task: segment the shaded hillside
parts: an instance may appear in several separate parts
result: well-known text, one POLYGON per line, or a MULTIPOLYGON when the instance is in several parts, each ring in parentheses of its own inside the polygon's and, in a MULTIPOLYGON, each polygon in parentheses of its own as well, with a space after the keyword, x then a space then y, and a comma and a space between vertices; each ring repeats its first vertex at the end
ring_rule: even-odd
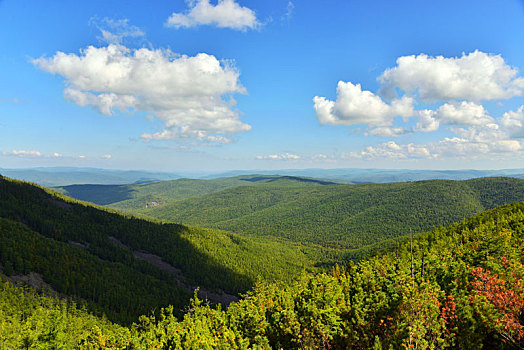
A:
POLYGON ((231 304, 227 310, 211 307, 197 298, 193 299, 189 312, 180 320, 172 316, 173 308, 165 308, 159 317, 142 317, 130 330, 90 316, 54 299, 38 297, 30 292, 24 293, 4 283, 0 283, 0 313, 3 322, 0 330, 7 348, 20 348, 28 345, 47 349, 58 344, 61 338, 69 347, 99 349, 174 349, 218 348, 223 349, 400 349, 516 349, 524 347, 524 213, 524 202, 491 210, 459 223, 418 236, 411 245, 409 241, 375 257, 343 267, 335 267, 330 274, 304 274, 295 281, 285 284, 260 283, 239 302, 231 304))
POLYGON ((54 189, 61 193, 77 199, 101 205, 107 205, 119 209, 141 209, 146 207, 153 207, 166 204, 181 199, 208 194, 238 186, 261 185, 273 186, 294 187, 335 184, 335 182, 318 179, 303 178, 290 176, 258 175, 249 175, 230 178, 224 178, 209 180, 187 179, 180 179, 169 181, 124 185, 74 185, 61 187, 54 189))
POLYGON ((288 280, 303 269, 316 270, 314 265, 334 256, 328 251, 318 248, 283 243, 267 239, 254 239, 216 230, 191 228, 175 224, 164 224, 125 216, 68 199, 27 183, 0 178, 0 262, 6 275, 34 272, 42 274, 46 282, 59 292, 81 298, 92 304, 95 309, 103 310, 114 319, 128 321, 130 317, 146 313, 163 305, 174 304, 177 311, 183 309, 193 288, 200 286, 212 293, 220 295, 224 292, 235 294, 248 290, 258 277, 267 280, 288 280), (162 261, 178 271, 178 275, 161 268, 155 261, 162 261))
POLYGON ((222 229, 247 234, 276 236, 299 242, 309 242, 333 247, 358 248, 385 239, 407 234, 410 229, 415 232, 427 231, 436 226, 446 225, 499 205, 516 202, 524 199, 524 180, 511 178, 482 178, 464 181, 436 180, 406 183, 316 186, 310 187, 237 187, 199 197, 194 197, 149 209, 136 210, 135 212, 174 222, 222 229))

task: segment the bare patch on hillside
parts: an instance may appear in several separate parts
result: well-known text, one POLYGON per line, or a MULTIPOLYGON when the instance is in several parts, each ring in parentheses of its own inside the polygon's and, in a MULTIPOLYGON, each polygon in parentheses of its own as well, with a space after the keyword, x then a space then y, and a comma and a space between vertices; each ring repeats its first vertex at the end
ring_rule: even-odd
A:
MULTIPOLYGON (((121 248, 132 252, 135 258, 145 261, 161 270, 166 272, 171 275, 174 276, 178 286, 191 293, 198 287, 196 286, 191 286, 185 278, 181 270, 162 260, 160 256, 143 251, 133 251, 127 246, 114 237, 109 236, 109 239, 115 244, 121 248)), ((228 306, 231 302, 235 302, 239 300, 236 296, 220 291, 216 292, 212 292, 200 286, 197 294, 200 299, 208 300, 214 303, 218 303, 228 306)))
POLYGON ((38 273, 32 272, 26 275, 17 275, 7 276, 8 280, 15 285, 20 284, 27 285, 39 290, 44 290, 51 293, 56 294, 50 285, 45 282, 42 275, 38 273))
POLYGON ((68 241, 69 244, 73 246, 81 249, 86 250, 90 247, 89 246, 88 244, 84 244, 79 242, 72 241, 68 241))
POLYGON ((70 204, 55 198, 51 197, 47 199, 52 204, 58 207, 65 209, 69 209, 73 206, 70 204))

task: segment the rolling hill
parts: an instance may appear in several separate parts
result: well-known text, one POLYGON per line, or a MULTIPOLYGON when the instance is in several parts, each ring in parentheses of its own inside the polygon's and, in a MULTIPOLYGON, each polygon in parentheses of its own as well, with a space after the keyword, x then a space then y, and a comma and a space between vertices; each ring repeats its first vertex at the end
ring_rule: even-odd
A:
POLYGON ((185 178, 176 180, 136 184, 126 185, 73 185, 53 188, 57 191, 73 198, 119 209, 138 209, 165 204, 186 198, 208 194, 230 188, 241 186, 250 186, 257 185, 287 187, 295 187, 336 184, 337 182, 324 180, 289 176, 267 175, 250 175, 208 180, 190 179, 185 178))
POLYGON ((278 237, 297 242, 318 244, 327 247, 357 249, 384 239, 398 237, 408 233, 428 231, 433 227, 447 225, 485 210, 504 204, 524 200, 524 180, 512 178, 480 178, 466 181, 438 180, 384 184, 301 186, 242 186, 175 201, 152 208, 132 209, 114 202, 111 206, 132 212, 173 222, 226 230, 249 235, 278 237))
POLYGON ((161 306, 173 304, 178 314, 188 302, 194 288, 201 286, 200 295, 213 301, 227 303, 253 286, 257 279, 268 280, 289 280, 303 270, 316 271, 318 265, 341 259, 339 252, 317 247, 285 243, 272 239, 245 237, 232 233, 211 229, 203 229, 140 219, 74 200, 31 184, 0 177, 0 265, 6 275, 24 275, 32 272, 38 274, 57 292, 84 300, 93 311, 106 313, 111 319, 126 322, 161 306))
POLYGON ((77 309, 74 303, 39 295, 30 290, 15 288, 4 280, 0 281, 0 340, 5 348, 51 348, 58 347, 100 349, 170 349, 174 348, 189 349, 211 348, 228 349, 343 349, 394 349, 407 348, 430 349, 516 349, 524 347, 524 260, 523 256, 524 222, 524 202, 493 209, 459 223, 418 236, 412 243, 406 242, 396 245, 394 249, 345 267, 334 267, 330 273, 306 274, 289 283, 259 283, 239 301, 225 309, 210 306, 195 297, 183 318, 173 317, 174 307, 168 307, 155 315, 143 316, 131 327, 122 327, 77 309))

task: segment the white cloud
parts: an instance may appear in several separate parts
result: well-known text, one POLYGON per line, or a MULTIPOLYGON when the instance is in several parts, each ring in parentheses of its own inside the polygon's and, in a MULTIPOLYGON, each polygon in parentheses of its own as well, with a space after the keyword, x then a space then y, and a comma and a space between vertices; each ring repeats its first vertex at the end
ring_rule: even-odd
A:
POLYGON ((112 155, 108 154, 101 156, 102 159, 111 159, 112 157, 112 155))
POLYGON ((214 142, 222 144, 228 144, 233 142, 234 141, 226 137, 219 135, 217 136, 213 135, 209 135, 211 136, 207 136, 206 139, 207 141, 214 142))
POLYGON ((442 123, 450 125, 485 125, 494 123, 494 119, 490 117, 483 106, 472 102, 463 101, 459 103, 444 104, 438 108, 435 115, 440 121, 442 123))
POLYGON ((509 111, 503 114, 503 115, 500 119, 501 128, 505 130, 513 138, 524 138, 524 106, 522 106, 516 111, 509 111))
POLYGON ((378 127, 373 129, 372 129, 365 133, 366 136, 371 135, 385 137, 397 137, 405 134, 409 132, 408 130, 402 127, 378 127))
POLYGON ((317 154, 311 157, 313 158, 311 159, 316 160, 326 160, 330 158, 328 155, 324 154, 317 154))
POLYGON ((254 11, 246 7, 241 6, 234 0, 218 0, 217 5, 212 5, 209 0, 188 0, 189 9, 185 14, 179 13, 173 13, 166 22, 166 26, 176 28, 189 27, 193 27, 201 25, 213 25, 222 28, 229 28, 244 31, 248 29, 255 29, 261 25, 257 19, 254 11))
POLYGON ((464 54, 460 57, 446 58, 442 56, 431 57, 424 54, 399 57, 397 61, 397 66, 386 70, 379 78, 382 85, 380 93, 388 98, 394 97, 397 88, 407 92, 418 92, 421 99, 426 100, 443 101, 468 99, 476 101, 506 99, 523 94, 524 86, 524 78, 518 76, 518 70, 507 65, 501 56, 489 54, 477 50, 468 54, 464 54))
POLYGON ((87 106, 89 105, 94 107, 102 114, 109 116, 114 115, 114 109, 131 111, 136 106, 138 101, 136 97, 132 95, 123 95, 112 93, 102 93, 96 94, 75 89, 76 88, 66 88, 64 91, 64 97, 68 100, 80 106, 87 106))
POLYGON ((410 144, 404 145, 400 145, 393 141, 387 141, 389 142, 382 143, 375 146, 369 146, 360 152, 351 152, 344 157, 348 158, 371 159, 397 159, 420 158, 434 158, 435 156, 431 154, 427 147, 423 145, 410 144))
POLYGON ((277 154, 267 155, 265 156, 259 155, 255 157, 258 160, 297 160, 302 158, 298 155, 287 153, 283 153, 281 154, 277 154))
POLYGON ((33 150, 14 150, 10 152, 2 152, 2 154, 8 156, 27 157, 42 157, 44 156, 41 152, 33 150))
POLYGON ((286 7, 286 13, 281 17, 281 21, 289 21, 292 17, 294 10, 295 6, 292 1, 288 1, 288 3, 286 7))
POLYGON ((485 158, 517 154, 524 155, 520 138, 524 140, 524 105, 516 111, 509 111, 499 118, 492 117, 480 101, 508 99, 512 97, 524 95, 524 78, 519 75, 517 69, 508 65, 500 55, 486 54, 478 50, 460 57, 445 58, 441 56, 431 57, 423 54, 397 58, 397 66, 386 70, 378 79, 381 84, 379 96, 369 91, 363 91, 359 84, 339 82, 337 88, 337 97, 335 101, 317 96, 313 99, 317 118, 322 124, 343 125, 363 124, 368 127, 358 130, 366 136, 378 136, 390 138, 408 134, 438 131, 441 125, 449 126, 439 141, 434 141, 424 144, 387 142, 369 146, 359 152, 351 152, 345 156, 363 159, 410 159, 425 158, 430 159, 452 157, 470 158, 480 156, 485 158), (420 101, 437 101, 435 109, 415 110, 420 101), (409 118, 414 118, 415 124, 409 122, 409 118), (404 124, 400 123, 398 116, 402 117, 404 124))
POLYGON ((492 155, 513 155, 520 154, 523 150, 522 144, 518 141, 513 139, 496 124, 489 124, 484 126, 473 126, 466 128, 460 128, 450 129, 457 135, 453 137, 446 137, 440 141, 430 142, 426 144, 398 144, 394 141, 390 141, 373 146, 369 146, 359 152, 352 152, 346 155, 346 157, 363 159, 400 159, 404 160, 425 158, 425 159, 448 158, 477 158, 492 155))
POLYGON ((246 93, 245 89, 238 80, 239 72, 230 64, 221 62, 212 55, 201 53, 194 56, 179 55, 167 50, 141 48, 133 51, 122 45, 111 44, 106 47, 98 48, 91 46, 77 54, 57 52, 53 57, 34 59, 33 63, 41 69, 50 73, 62 75, 66 80, 65 98, 81 106, 91 106, 106 115, 113 115, 116 110, 124 111, 128 110, 145 112, 153 115, 164 124, 165 129, 155 133, 145 133, 141 136, 146 140, 164 140, 182 138, 195 138, 199 140, 211 140, 210 136, 216 137, 216 141, 223 140, 219 134, 231 134, 250 130, 251 126, 241 122, 238 112, 234 109, 235 101, 231 95, 235 93, 246 93))
POLYGON ((102 19, 98 19, 96 16, 90 19, 89 23, 93 25, 101 31, 102 36, 98 37, 99 40, 107 44, 121 44, 125 38, 145 38, 145 33, 139 28, 133 25, 130 25, 128 19, 121 19, 117 20, 111 19, 106 17, 102 19))
POLYGON ((55 152, 51 155, 54 157, 57 158, 62 158, 63 156, 62 154, 55 152))
POLYGON ((471 139, 457 137, 447 138, 431 145, 435 153, 440 157, 478 158, 484 155, 506 153, 515 155, 515 152, 522 151, 522 146, 518 141, 505 139, 503 140, 480 140, 476 141, 471 139))
POLYGON ((337 87, 337 97, 336 101, 329 100, 324 97, 315 96, 313 100, 317 118, 322 124, 341 125, 345 125, 366 124, 372 126, 390 126, 395 116, 409 117, 414 114, 413 105, 413 100, 408 97, 393 100, 390 104, 385 103, 380 97, 367 90, 362 90, 360 84, 355 85, 350 82, 339 81, 337 87))
POLYGON ((435 119, 436 112, 431 110, 427 110, 418 111, 417 114, 418 119, 416 125, 412 131, 419 132, 432 132, 438 130, 440 125, 439 121, 435 119))

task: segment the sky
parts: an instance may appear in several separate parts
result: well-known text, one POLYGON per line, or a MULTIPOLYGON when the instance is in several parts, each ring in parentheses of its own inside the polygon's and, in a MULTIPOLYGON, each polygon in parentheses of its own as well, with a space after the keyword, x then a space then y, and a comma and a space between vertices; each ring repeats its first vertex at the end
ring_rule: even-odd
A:
POLYGON ((167 171, 220 171, 238 169, 347 168, 452 169, 485 169, 524 168, 524 1, 514 0, 437 1, 291 0, 180 0, 146 1, 110 0, 72 1, 0 0, 0 168, 70 166, 167 171))

